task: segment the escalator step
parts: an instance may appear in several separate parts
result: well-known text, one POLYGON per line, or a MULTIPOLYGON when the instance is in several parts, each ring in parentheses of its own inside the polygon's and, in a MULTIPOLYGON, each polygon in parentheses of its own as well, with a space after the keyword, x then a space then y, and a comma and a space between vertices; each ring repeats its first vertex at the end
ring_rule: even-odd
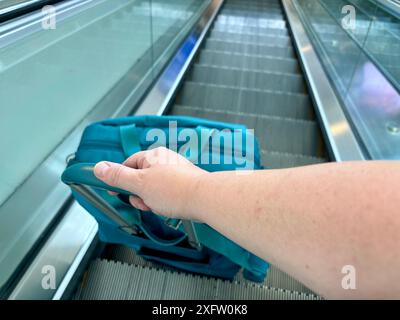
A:
POLYGON ((266 169, 281 169, 298 167, 319 164, 327 162, 327 159, 307 156, 294 154, 274 152, 263 150, 261 152, 262 163, 266 169))
POLYGON ((253 19, 244 17, 224 16, 219 16, 216 21, 215 23, 218 24, 226 24, 240 26, 245 26, 258 27, 269 28, 286 29, 287 25, 285 20, 278 20, 265 18, 263 19, 259 19, 255 18, 253 19))
POLYGON ((300 75, 256 71, 241 69, 218 67, 205 65, 195 64, 192 69, 188 79, 195 82, 208 83, 214 84, 263 90, 264 89, 272 90, 280 92, 293 93, 307 93, 306 85, 302 76, 300 75))
POLYGON ((280 8, 280 4, 279 0, 260 1, 256 0, 249 0, 244 2, 241 0, 236 1, 230 0, 225 1, 225 6, 241 6, 242 10, 248 7, 254 7, 261 8, 259 7, 272 8, 280 8))
POLYGON ((242 3, 234 3, 226 2, 224 6, 223 14, 225 11, 225 9, 228 10, 232 9, 240 11, 245 13, 247 10, 251 11, 258 10, 258 12, 281 12, 282 10, 280 4, 276 2, 277 3, 265 3, 247 2, 246 4, 242 3))
POLYGON ((263 8, 249 7, 244 10, 239 7, 235 6, 226 6, 221 13, 220 17, 234 17, 243 18, 250 17, 253 19, 268 19, 284 20, 284 16, 282 10, 278 8, 263 8))
POLYGON ((256 71, 291 73, 298 74, 302 72, 298 63, 295 59, 283 59, 272 57, 253 56, 249 55, 237 54, 220 51, 202 50, 198 62, 201 64, 224 67, 235 68, 241 68, 256 71))
POLYGON ((227 40, 223 41, 210 39, 207 39, 204 47, 205 49, 236 53, 240 54, 244 54, 266 56, 275 56, 283 58, 296 58, 294 50, 291 46, 285 47, 281 47, 265 45, 255 44, 246 44, 238 42, 228 41, 227 40))
POLYGON ((215 31, 207 38, 211 41, 227 41, 241 44, 242 45, 246 45, 265 46, 283 48, 291 47, 291 43, 290 39, 286 36, 280 36, 272 34, 270 35, 263 35, 261 34, 253 35, 230 33, 226 34, 225 32, 215 31))
POLYGON ((239 26, 224 24, 215 24, 212 30, 218 31, 221 32, 229 33, 227 36, 228 38, 230 33, 238 34, 242 34, 242 33, 246 34, 255 35, 268 35, 285 36, 289 36, 289 33, 287 29, 278 29, 266 28, 262 28, 247 26, 239 26))
POLYGON ((182 105, 215 110, 237 112, 256 115, 267 115, 306 120, 314 120, 314 115, 312 105, 308 95, 296 94, 297 95, 268 91, 262 91, 251 89, 246 89, 235 87, 220 86, 207 84, 202 84, 195 82, 186 81, 177 99, 177 103, 182 105))
POLYGON ((313 294, 273 288, 262 285, 251 284, 244 282, 233 282, 210 278, 153 268, 137 266, 104 260, 96 260, 91 263, 86 275, 86 281, 83 282, 76 298, 83 300, 115 300, 119 299, 136 300, 245 300, 253 299, 274 300, 318 300, 322 299, 313 294))
POLYGON ((231 6, 229 7, 225 7, 223 11, 222 16, 241 17, 252 16, 250 17, 257 18, 263 18, 272 19, 283 20, 284 16, 281 10, 268 10, 268 11, 260 9, 254 8, 248 8, 245 10, 241 10, 240 8, 231 6))
POLYGON ((229 4, 245 4, 258 5, 263 6, 261 5, 270 6, 279 6, 279 0, 226 0, 226 3, 229 4))
MULTIPOLYGON (((145 260, 136 254, 134 250, 130 248, 122 246, 111 246, 110 250, 104 258, 108 260, 118 261, 119 262, 137 266, 148 267, 158 269, 162 269, 168 271, 175 272, 178 270, 171 267, 154 262, 150 262, 145 260)), ((279 288, 286 290, 310 293, 314 294, 311 290, 304 286, 303 284, 292 278, 290 276, 271 265, 266 278, 263 284, 265 286, 279 288)), ((250 282, 244 278, 242 272, 241 272, 236 276, 234 281, 250 282)), ((187 273, 182 271, 178 271, 182 273, 187 273)))
POLYGON ((226 5, 221 13, 219 17, 223 17, 223 18, 227 17, 231 18, 231 17, 243 19, 250 18, 253 20, 258 19, 267 19, 271 20, 275 19, 281 21, 285 19, 282 9, 278 7, 273 8, 261 7, 258 8, 254 6, 249 6, 246 8, 242 8, 242 6, 232 6, 226 5))
POLYGON ((190 116, 218 121, 228 122, 242 124, 246 125, 249 129, 255 129, 255 133, 260 143, 261 148, 267 150, 311 156, 320 156, 319 128, 315 122, 285 118, 256 115, 250 115, 243 113, 238 113, 227 111, 217 111, 210 109, 202 109, 194 107, 175 105, 171 111, 172 115, 183 115, 190 116))
POLYGON ((230 41, 244 43, 260 45, 267 44, 273 46, 286 47, 291 45, 291 40, 288 36, 268 35, 259 35, 240 33, 242 34, 232 33, 228 33, 215 30, 210 33, 209 39, 223 41, 229 38, 230 41))

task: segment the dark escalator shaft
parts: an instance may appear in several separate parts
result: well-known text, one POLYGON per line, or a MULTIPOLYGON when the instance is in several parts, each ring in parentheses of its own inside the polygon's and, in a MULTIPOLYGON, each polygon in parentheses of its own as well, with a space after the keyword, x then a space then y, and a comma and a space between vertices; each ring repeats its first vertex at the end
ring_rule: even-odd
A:
MULTIPOLYGON (((200 52, 170 110, 170 114, 194 116, 220 121, 245 124, 256 132, 262 151, 262 160, 265 167, 271 169, 286 168, 314 164, 327 161, 324 146, 303 75, 295 53, 281 5, 279 0, 262 1, 228 0, 224 5, 211 30, 200 52)), ((136 255, 133 250, 119 246, 109 246, 103 255, 104 260, 96 260, 88 270, 85 281, 77 294, 77 298, 84 299, 122 298, 137 299, 316 299, 309 289, 276 268, 272 266, 264 284, 249 284, 240 275, 232 282, 196 276, 176 271, 170 268, 145 261, 136 255)))

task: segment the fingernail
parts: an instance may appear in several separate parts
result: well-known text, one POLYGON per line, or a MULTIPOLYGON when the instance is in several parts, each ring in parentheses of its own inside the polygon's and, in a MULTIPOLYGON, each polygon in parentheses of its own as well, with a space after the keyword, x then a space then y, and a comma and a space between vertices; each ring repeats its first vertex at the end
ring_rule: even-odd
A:
POLYGON ((107 172, 111 166, 110 165, 109 163, 105 162, 101 162, 96 165, 94 170, 97 177, 101 178, 105 177, 107 172))

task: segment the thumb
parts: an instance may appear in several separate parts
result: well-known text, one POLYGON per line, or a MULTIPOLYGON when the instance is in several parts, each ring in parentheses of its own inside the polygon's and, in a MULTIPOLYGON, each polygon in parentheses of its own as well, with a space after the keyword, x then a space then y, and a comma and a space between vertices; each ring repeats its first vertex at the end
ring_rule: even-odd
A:
POLYGON ((109 185, 124 190, 135 193, 138 188, 138 170, 130 168, 126 166, 120 164, 109 162, 100 162, 96 164, 94 169, 94 173, 96 177, 104 182, 109 185))

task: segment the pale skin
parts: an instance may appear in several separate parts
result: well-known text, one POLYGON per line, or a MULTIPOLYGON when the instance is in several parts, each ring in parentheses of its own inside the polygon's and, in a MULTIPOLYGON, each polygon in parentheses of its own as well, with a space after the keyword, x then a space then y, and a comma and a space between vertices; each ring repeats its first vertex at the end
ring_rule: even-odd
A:
POLYGON ((144 210, 151 210, 159 215, 196 220, 207 224, 253 253, 275 265, 326 298, 400 299, 400 161, 334 163, 284 170, 266 170, 243 173, 231 172, 209 173, 198 168, 184 158, 163 147, 150 151, 136 153, 122 164, 102 162, 95 167, 95 175, 107 184, 130 191, 137 196, 130 199, 132 206, 144 210), (342 268, 347 265, 356 267, 356 290, 343 290, 342 285, 342 268))

